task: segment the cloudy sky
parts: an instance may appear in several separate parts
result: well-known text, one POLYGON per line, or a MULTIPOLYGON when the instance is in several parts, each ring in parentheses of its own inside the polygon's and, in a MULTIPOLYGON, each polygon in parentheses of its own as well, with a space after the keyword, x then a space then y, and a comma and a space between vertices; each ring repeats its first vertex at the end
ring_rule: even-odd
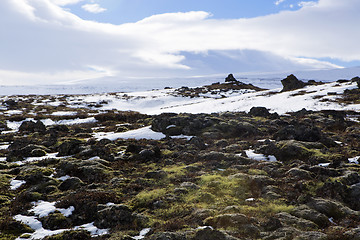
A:
POLYGON ((360 19, 358 15, 360 8, 360 0, 329 0, 309 1, 287 0, 133 0, 0 0, 0 25, 1 35, 0 54, 0 84, 7 85, 16 84, 54 83, 83 81, 110 76, 114 78, 171 77, 193 76, 233 72, 266 72, 355 66, 360 64, 359 31, 360 19))

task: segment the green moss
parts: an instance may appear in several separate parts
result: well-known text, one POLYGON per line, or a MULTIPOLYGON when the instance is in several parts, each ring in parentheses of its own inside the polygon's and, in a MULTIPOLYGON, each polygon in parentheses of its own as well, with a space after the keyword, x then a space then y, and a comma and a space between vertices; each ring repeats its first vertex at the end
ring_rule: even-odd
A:
POLYGON ((162 156, 165 157, 171 156, 174 152, 170 150, 166 149, 164 150, 162 150, 161 153, 162 156))
POLYGON ((240 212, 249 216, 262 217, 268 217, 273 215, 277 213, 284 212, 290 213, 294 208, 294 206, 293 205, 289 205, 285 203, 280 200, 274 201, 265 200, 261 199, 259 203, 252 205, 243 205, 239 206, 240 212))
POLYGON ((11 197, 9 196, 4 195, 0 195, 0 206, 2 206, 7 205, 11 203, 11 197))
POLYGON ((17 238, 19 236, 12 234, 0 233, 0 240, 13 240, 17 238))
POLYGON ((191 214, 194 208, 194 206, 195 205, 181 202, 179 203, 175 203, 165 208, 158 209, 154 211, 154 216, 159 219, 163 220, 167 220, 175 218, 179 218, 187 216, 191 214))
POLYGON ((29 239, 31 236, 31 234, 25 233, 26 234, 22 234, 20 237, 25 239, 29 239))
POLYGON ((170 165, 172 166, 164 167, 162 170, 166 172, 168 174, 168 178, 171 180, 172 179, 176 179, 181 177, 182 176, 186 175, 185 165, 170 165))
POLYGON ((254 169, 252 168, 248 170, 248 174, 253 175, 263 175, 267 176, 268 175, 267 172, 261 169, 254 169))
POLYGON ((324 186, 324 182, 318 181, 310 181, 305 184, 308 195, 309 193, 312 196, 316 196, 316 194, 317 190, 324 186))
POLYGON ((198 183, 200 185, 200 189, 189 192, 185 197, 185 202, 196 203, 197 206, 207 208, 209 207, 214 208, 222 208, 231 205, 235 205, 243 203, 246 198, 249 197, 250 191, 250 187, 244 179, 234 178, 229 178, 225 176, 218 174, 212 174, 208 175, 202 175, 198 183))
POLYGON ((166 195, 166 189, 155 189, 153 190, 147 191, 143 191, 136 195, 132 202, 132 204, 134 207, 135 208, 144 208, 148 207, 155 202, 155 201, 160 200, 166 195))
POLYGON ((29 168, 21 172, 18 176, 23 178, 31 175, 35 175, 40 174, 46 176, 51 176, 49 175, 53 174, 54 170, 50 168, 42 167, 35 167, 33 168, 29 168))
POLYGON ((9 189, 10 185, 10 181, 13 177, 11 175, 5 174, 0 174, 0 188, 1 192, 3 192, 9 189))

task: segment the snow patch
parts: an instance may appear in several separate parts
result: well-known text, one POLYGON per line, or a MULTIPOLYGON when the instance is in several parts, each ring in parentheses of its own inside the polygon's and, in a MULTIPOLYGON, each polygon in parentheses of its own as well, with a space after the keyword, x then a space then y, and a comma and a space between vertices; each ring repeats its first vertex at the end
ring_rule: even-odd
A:
POLYGON ((255 151, 251 149, 247 150, 245 150, 245 152, 248 157, 248 158, 259 161, 267 161, 272 162, 277 161, 276 157, 272 155, 266 156, 263 154, 259 154, 255 153, 255 151))
POLYGON ((46 156, 38 157, 30 157, 23 159, 25 160, 14 162, 14 163, 19 165, 23 165, 30 162, 39 161, 46 159, 52 158, 57 159, 62 159, 66 157, 57 157, 57 154, 59 153, 51 153, 49 154, 44 155, 46 156))
POLYGON ((8 144, 4 144, 6 145, 0 145, 0 150, 4 150, 9 148, 7 147, 11 146, 8 144))
POLYGON ((355 156, 357 157, 350 158, 348 159, 349 163, 352 163, 359 164, 359 162, 360 156, 355 156))
POLYGON ((67 175, 57 178, 57 180, 64 181, 70 178, 70 176, 68 175, 67 175))
POLYGON ((94 222, 93 222, 91 223, 90 223, 75 227, 74 230, 80 230, 78 229, 86 230, 90 232, 92 236, 98 236, 106 234, 109 232, 109 229, 100 229, 95 226, 94 227, 94 222))
POLYGON ((26 181, 22 180, 18 180, 12 179, 14 180, 11 180, 10 184, 10 188, 11 190, 15 190, 17 189, 24 184, 26 184, 26 181))
POLYGON ((132 237, 132 239, 137 240, 144 239, 146 234, 148 234, 151 230, 151 228, 144 228, 146 229, 142 229, 139 234, 140 235, 132 237))
POLYGON ((56 202, 48 202, 40 200, 41 201, 35 202, 33 202, 34 206, 29 212, 33 212, 36 215, 41 218, 42 217, 48 216, 51 213, 57 211, 61 212, 65 217, 66 217, 70 216, 75 209, 73 206, 70 206, 70 207, 66 209, 60 208, 56 208, 55 206, 56 202))
POLYGON ((59 111, 51 113, 51 115, 56 116, 72 116, 77 114, 77 112, 63 111, 59 111))
POLYGON ((109 133, 100 132, 94 134, 94 137, 98 139, 98 140, 106 138, 113 141, 114 140, 122 138, 123 139, 146 139, 159 140, 166 137, 167 136, 162 133, 153 131, 150 126, 146 126, 148 127, 145 127, 129 131, 120 133, 109 132, 109 133))

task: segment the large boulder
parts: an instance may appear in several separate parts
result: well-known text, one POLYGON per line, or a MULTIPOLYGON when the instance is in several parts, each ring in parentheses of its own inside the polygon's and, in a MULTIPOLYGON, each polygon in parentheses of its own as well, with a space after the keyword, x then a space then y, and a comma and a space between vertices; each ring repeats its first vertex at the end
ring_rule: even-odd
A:
POLYGON ((306 205, 300 205, 292 210, 291 213, 294 216, 301 218, 306 219, 313 222, 319 226, 320 227, 327 227, 330 223, 327 216, 311 208, 306 205))
POLYGON ((46 131, 46 127, 45 126, 42 122, 38 120, 39 121, 33 122, 35 121, 25 121, 20 125, 19 130, 21 132, 27 132, 31 133, 38 132, 44 133, 46 131))
POLYGON ((298 229, 304 230, 313 229, 317 229, 318 227, 314 222, 304 219, 293 216, 288 213, 284 212, 281 212, 277 214, 276 213, 275 217, 278 218, 283 225, 296 227, 298 229))
POLYGON ((58 152, 59 152, 57 156, 59 157, 64 156, 68 156, 76 154, 82 151, 81 144, 82 146, 82 141, 75 139, 69 139, 60 144, 58 148, 58 152))
POLYGON ((315 143, 304 142, 293 140, 283 140, 285 141, 280 141, 277 143, 277 147, 278 151, 274 153, 275 157, 280 161, 286 162, 297 159, 297 160, 310 161, 316 161, 311 159, 310 158, 317 152, 312 149, 318 150, 316 149, 320 149, 324 147, 325 146, 320 143, 314 142, 315 143))
POLYGON ((236 213, 234 214, 224 214, 213 217, 210 217, 204 220, 204 224, 209 225, 215 228, 222 228, 226 229, 229 228, 233 229, 235 228, 240 232, 245 235, 248 236, 258 237, 260 235, 260 231, 258 227, 256 226, 257 220, 253 218, 247 217, 247 216, 243 214, 236 213))
POLYGON ((250 115, 255 116, 263 117, 267 117, 271 115, 267 108, 263 107, 252 107, 249 112, 250 115))
POLYGON ((63 191, 71 190, 75 190, 79 188, 84 185, 83 181, 81 181, 81 179, 77 177, 71 177, 65 180, 60 184, 58 188, 63 191))
POLYGON ((132 212, 128 206, 120 204, 116 204, 114 205, 108 206, 98 211, 97 218, 94 225, 100 228, 111 228, 116 227, 120 229, 131 229, 144 227, 146 223, 146 218, 141 215, 136 214, 132 212))
POLYGON ((58 168, 55 170, 61 175, 68 175, 75 176, 86 182, 98 182, 103 181, 109 177, 110 172, 110 168, 105 165, 109 164, 107 161, 99 159, 100 160, 83 160, 67 159, 61 161, 58 168))
POLYGON ((196 232, 195 236, 190 240, 237 240, 238 238, 233 237, 221 231, 216 230, 209 227, 205 227, 205 228, 200 229, 196 232))
POLYGON ((239 225, 246 224, 254 222, 254 220, 250 218, 243 214, 223 214, 213 217, 212 217, 205 219, 204 223, 205 225, 209 225, 216 228, 223 228, 236 227, 239 225))
POLYGON ((71 222, 69 218, 67 218, 62 214, 58 212, 54 212, 56 213, 52 213, 45 217, 41 219, 42 224, 45 229, 55 230, 62 229, 66 229, 71 227, 71 222))
POLYGON ((349 187, 349 195, 347 199, 347 201, 352 208, 358 211, 360 211, 360 201, 359 203, 360 195, 360 183, 356 183, 358 184, 354 184, 349 187))
POLYGON ((152 130, 164 133, 164 134, 172 136, 173 135, 179 135, 183 134, 185 135, 192 136, 196 135, 201 132, 202 129, 212 126, 215 122, 211 118, 203 114, 196 114, 198 115, 190 114, 182 114, 164 113, 155 117, 152 122, 152 130))
POLYGON ((274 134, 273 138, 278 141, 283 140, 294 140, 312 142, 316 142, 321 140, 322 139, 322 135, 320 130, 316 127, 311 126, 311 127, 305 125, 297 124, 295 125, 288 125, 282 128, 274 134))
POLYGON ((327 217, 336 219, 340 219, 346 216, 360 216, 360 213, 357 211, 355 211, 346 206, 339 202, 333 200, 318 198, 316 198, 307 204, 309 207, 314 209, 321 213, 325 214, 327 217))
POLYGON ((283 86, 282 92, 287 91, 295 90, 301 88, 305 87, 306 85, 307 84, 299 80, 292 74, 288 76, 285 79, 281 80, 281 82, 283 86))

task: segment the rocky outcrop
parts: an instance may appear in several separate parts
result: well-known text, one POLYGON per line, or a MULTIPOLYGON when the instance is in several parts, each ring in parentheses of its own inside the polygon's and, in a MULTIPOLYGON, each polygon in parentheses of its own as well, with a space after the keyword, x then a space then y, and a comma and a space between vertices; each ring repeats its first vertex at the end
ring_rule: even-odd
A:
POLYGON ((236 80, 236 78, 232 75, 234 74, 230 74, 225 78, 225 82, 233 82, 231 83, 236 82, 238 82, 238 80, 236 80))
POLYGON ((281 80, 281 82, 283 86, 282 92, 294 90, 305 87, 306 85, 307 84, 299 80, 292 74, 288 76, 285 79, 281 80))
POLYGON ((38 120, 39 121, 33 122, 35 121, 25 121, 20 125, 19 130, 21 132, 25 132, 32 133, 37 132, 44 133, 46 131, 46 127, 45 126, 42 122, 38 120))
MULTIPOLYGON (((107 228, 112 228, 116 227, 124 230, 131 229, 141 228, 145 226, 148 220, 143 216, 132 212, 128 206, 120 204, 117 205, 105 206, 97 212, 97 216, 94 225, 102 229, 107 228)), ((99 206, 100 209, 104 206, 99 206)))

